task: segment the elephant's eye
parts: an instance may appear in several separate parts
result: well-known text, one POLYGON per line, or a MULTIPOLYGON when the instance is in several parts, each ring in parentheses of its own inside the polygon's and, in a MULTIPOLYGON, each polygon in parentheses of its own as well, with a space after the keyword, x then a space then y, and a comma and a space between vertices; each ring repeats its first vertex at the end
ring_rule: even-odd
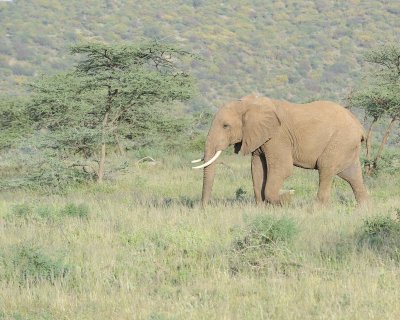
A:
POLYGON ((228 124, 223 124, 223 128, 226 129, 230 127, 230 125, 228 124))

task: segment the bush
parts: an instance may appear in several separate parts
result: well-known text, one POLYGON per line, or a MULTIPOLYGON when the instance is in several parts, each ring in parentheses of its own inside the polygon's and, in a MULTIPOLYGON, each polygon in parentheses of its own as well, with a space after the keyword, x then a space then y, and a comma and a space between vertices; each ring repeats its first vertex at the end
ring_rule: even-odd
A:
POLYGON ((271 267, 286 272, 288 266, 296 266, 291 262, 289 262, 291 254, 289 248, 298 230, 294 221, 290 218, 279 218, 269 215, 259 215, 252 220, 248 225, 243 228, 236 230, 236 235, 232 247, 231 271, 234 273, 245 270, 249 268, 253 271, 266 271, 271 267))
MULTIPOLYGON (((92 173, 83 170, 78 166, 74 166, 60 159, 59 154, 54 151, 43 152, 37 148, 29 146, 22 146, 16 149, 12 149, 7 152, 2 154, 1 162, 3 168, 0 172, 0 190, 8 190, 21 189, 38 190, 46 193, 55 194, 59 194, 63 193, 69 188, 90 180, 94 177, 92 173)), ((28 140, 34 144, 34 141, 28 140)))
POLYGON ((53 284, 57 280, 65 278, 71 272, 71 266, 69 266, 63 262, 63 258, 57 255, 54 257, 45 252, 42 248, 28 244, 21 244, 23 245, 13 246, 0 252, 0 275, 0 279, 4 279, 8 282, 16 281, 21 285, 28 285, 36 284, 42 281, 47 281, 53 284))
POLYGON ((61 216, 78 217, 84 219, 82 218, 88 219, 89 209, 86 205, 82 204, 77 205, 72 203, 69 203, 71 204, 67 204, 64 208, 62 208, 59 214, 61 216))
POLYGON ((399 172, 400 172, 400 153, 396 151, 391 150, 387 150, 387 151, 383 153, 378 167, 376 169, 376 174, 383 172, 390 174, 395 174, 399 172))
POLYGON ((187 146, 186 148, 190 151, 198 153, 203 153, 204 151, 205 144, 206 140, 205 134, 203 133, 197 133, 199 134, 186 142, 187 146))
POLYGON ((11 148, 18 143, 20 139, 24 138, 31 133, 32 127, 26 111, 27 100, 25 98, 1 95, 0 100, 0 151, 11 148))
POLYGON ((22 219, 26 221, 54 221, 61 218, 66 217, 77 217, 83 219, 87 219, 89 214, 89 208, 84 204, 78 204, 70 203, 61 208, 56 208, 53 206, 40 206, 30 205, 26 203, 21 203, 23 204, 18 204, 12 207, 9 213, 5 218, 9 221, 21 220, 22 219))
POLYGON ((360 233, 358 245, 362 248, 366 247, 381 255, 385 255, 398 261, 400 261, 400 209, 396 209, 396 217, 381 215, 365 220, 360 233))
POLYGON ((279 218, 269 215, 260 215, 253 219, 251 223, 241 232, 241 234, 236 241, 236 248, 241 250, 256 247, 263 247, 267 249, 270 249, 275 246, 289 244, 297 232, 297 228, 293 220, 289 218, 279 218))
POLYGON ((369 250, 373 251, 375 254, 398 261, 400 261, 400 209, 396 209, 395 216, 387 215, 379 215, 366 219, 360 227, 351 234, 347 234, 339 233, 336 239, 323 245, 320 250, 320 255, 322 259, 330 264, 341 263, 346 261, 350 255, 359 254, 369 250))
POLYGON ((244 201, 246 198, 247 193, 245 189, 244 191, 244 188, 240 187, 235 191, 235 197, 237 201, 244 201))
POLYGON ((48 207, 42 206, 34 207, 29 205, 25 203, 21 204, 18 204, 12 207, 10 214, 6 217, 9 219, 15 217, 18 219, 31 220, 46 220, 50 219, 56 215, 56 213, 48 207))

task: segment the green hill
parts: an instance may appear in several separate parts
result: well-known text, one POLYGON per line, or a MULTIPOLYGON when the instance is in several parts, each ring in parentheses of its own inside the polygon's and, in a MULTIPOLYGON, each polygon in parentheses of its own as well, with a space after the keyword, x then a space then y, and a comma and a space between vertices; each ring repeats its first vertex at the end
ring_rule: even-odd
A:
POLYGON ((0 2, 0 93, 19 93, 24 90, 23 83, 33 76, 43 73, 51 73, 65 69, 74 63, 68 53, 69 45, 81 41, 94 39, 108 42, 137 41, 149 38, 158 38, 178 45, 199 55, 203 59, 191 64, 192 72, 199 80, 200 97, 193 104, 192 109, 200 109, 206 104, 218 105, 223 101, 256 91, 271 96, 300 102, 317 98, 341 100, 361 76, 362 56, 367 50, 380 44, 399 40, 400 28, 400 2, 383 0, 370 1, 292 0, 265 1, 259 0, 225 1, 198 0, 132 1, 97 0, 81 1, 15 0, 0 2))

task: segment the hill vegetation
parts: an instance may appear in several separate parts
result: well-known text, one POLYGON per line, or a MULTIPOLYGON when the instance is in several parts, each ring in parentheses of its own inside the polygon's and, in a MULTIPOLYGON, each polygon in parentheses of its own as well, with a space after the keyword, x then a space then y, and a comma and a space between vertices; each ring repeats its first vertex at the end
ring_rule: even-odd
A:
POLYGON ((96 0, 84 1, 37 1, 15 0, 10 2, 0 2, 0 89, 2 93, 14 92, 19 94, 24 88, 20 86, 36 74, 49 74, 69 68, 74 61, 67 54, 69 46, 81 41, 95 39, 109 43, 136 42, 144 38, 159 38, 181 46, 199 55, 203 60, 192 62, 191 71, 198 80, 201 94, 192 104, 192 109, 199 110, 205 106, 219 105, 224 101, 257 91, 263 94, 299 102, 320 98, 342 100, 349 90, 361 76, 360 71, 365 51, 385 42, 396 41, 400 32, 400 2, 380 0, 375 1, 287 0, 266 1, 246 0, 236 2, 203 0, 133 1, 96 0))

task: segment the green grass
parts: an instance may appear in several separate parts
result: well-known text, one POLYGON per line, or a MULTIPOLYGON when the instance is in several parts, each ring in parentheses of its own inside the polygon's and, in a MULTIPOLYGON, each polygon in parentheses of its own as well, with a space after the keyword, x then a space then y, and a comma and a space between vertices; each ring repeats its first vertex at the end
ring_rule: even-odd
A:
POLYGON ((350 188, 338 179, 334 184, 331 204, 323 209, 313 203, 317 188, 317 173, 298 169, 283 187, 295 190, 291 203, 278 207, 258 207, 253 202, 249 159, 232 155, 223 155, 217 173, 213 194, 213 204, 203 211, 200 206, 202 172, 190 169, 190 159, 177 156, 156 159, 157 164, 131 162, 130 168, 114 182, 107 182, 102 186, 88 185, 61 195, 46 195, 20 191, 0 193, 0 319, 400 319, 400 268, 398 256, 398 212, 400 208, 400 196, 398 192, 399 174, 368 179, 367 184, 372 199, 368 207, 356 208, 350 188))

